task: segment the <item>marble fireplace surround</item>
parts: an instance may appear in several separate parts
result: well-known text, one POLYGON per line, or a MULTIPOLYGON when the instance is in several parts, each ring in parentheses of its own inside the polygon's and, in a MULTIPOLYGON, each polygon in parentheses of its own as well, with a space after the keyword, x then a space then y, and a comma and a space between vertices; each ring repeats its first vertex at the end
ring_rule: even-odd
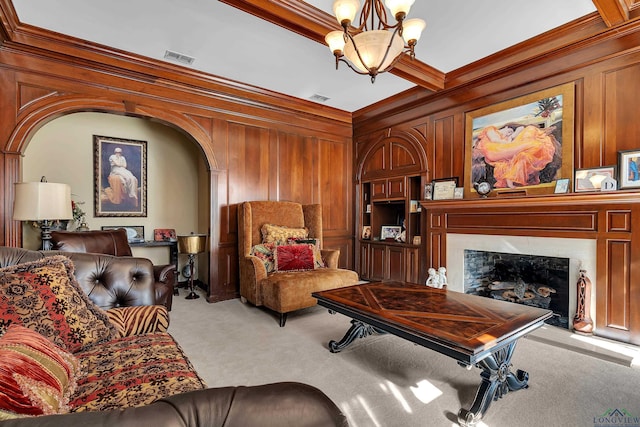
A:
POLYGON ((640 198, 637 192, 619 191, 613 193, 546 195, 519 197, 497 197, 455 200, 422 201, 425 244, 424 271, 431 266, 447 266, 450 286, 461 288, 463 255, 455 251, 467 249, 485 250, 568 257, 570 261, 570 322, 576 312, 575 289, 581 263, 593 285, 590 313, 594 322, 595 335, 640 346, 640 311, 635 304, 640 298, 640 281, 631 279, 640 276, 640 263, 632 261, 640 258, 640 198))
MULTIPOLYGON (((569 258, 569 270, 568 287, 569 291, 568 314, 570 326, 576 311, 577 303, 576 297, 577 291, 576 283, 579 277, 579 269, 585 269, 588 277, 596 278, 596 240, 590 239, 553 238, 498 235, 475 235, 448 233, 446 242, 447 254, 447 267, 448 288, 460 292, 464 292, 464 249, 471 250, 566 258, 569 258)), ((592 279, 591 301, 596 301, 595 281, 592 279)), ((592 319, 596 318, 595 304, 591 304, 590 315, 592 319)))

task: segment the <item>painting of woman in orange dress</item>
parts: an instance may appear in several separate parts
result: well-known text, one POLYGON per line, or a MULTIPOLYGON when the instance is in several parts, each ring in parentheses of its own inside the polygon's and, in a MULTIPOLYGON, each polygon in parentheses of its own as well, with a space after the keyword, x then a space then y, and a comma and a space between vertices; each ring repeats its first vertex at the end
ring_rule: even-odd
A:
POLYGON ((555 181, 558 169, 562 166, 562 147, 557 138, 561 138, 562 122, 562 111, 561 96, 539 100, 537 102, 474 119, 473 126, 472 165, 472 182, 488 181, 497 189, 505 189, 532 186, 555 181))
POLYGON ((540 183, 539 172, 552 162, 558 146, 551 133, 555 128, 541 128, 531 125, 514 128, 507 126, 499 129, 494 126, 487 126, 479 134, 475 148, 481 153, 485 163, 493 166, 494 188, 514 188, 520 186, 536 185, 540 183))

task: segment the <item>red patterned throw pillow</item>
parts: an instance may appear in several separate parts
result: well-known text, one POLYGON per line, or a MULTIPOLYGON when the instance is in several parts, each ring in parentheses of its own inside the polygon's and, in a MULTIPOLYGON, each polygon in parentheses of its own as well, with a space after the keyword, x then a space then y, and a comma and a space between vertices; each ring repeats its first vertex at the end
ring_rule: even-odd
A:
POLYGON ((0 337, 0 407, 0 420, 28 416, 56 414, 69 412, 68 404, 70 396, 76 388, 76 380, 80 370, 78 361, 74 356, 66 352, 36 332, 19 325, 11 325, 5 334, 0 337))
POLYGON ((93 303, 84 292, 74 276, 74 266, 70 259, 63 255, 41 258, 37 261, 0 268, 0 334, 11 324, 22 325, 37 332, 60 347, 72 353, 98 343, 119 337, 119 333, 111 323, 105 312, 93 303))
POLYGON ((315 262, 314 258, 313 245, 305 244, 297 244, 293 245, 281 245, 276 247, 275 255, 276 271, 298 271, 313 270, 315 267, 315 262))

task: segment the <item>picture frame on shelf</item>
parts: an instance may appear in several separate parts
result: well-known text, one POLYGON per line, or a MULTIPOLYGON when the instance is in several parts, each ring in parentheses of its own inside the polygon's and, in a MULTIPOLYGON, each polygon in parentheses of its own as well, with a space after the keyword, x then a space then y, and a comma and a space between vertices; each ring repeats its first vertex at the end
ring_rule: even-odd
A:
POLYGON ((456 187, 454 190, 454 199, 463 199, 464 197, 464 187, 456 187))
MULTIPOLYGON (((591 168, 576 169, 574 177, 574 192, 592 192, 601 191, 601 184, 604 179, 607 178, 617 179, 617 166, 613 165, 609 166, 591 168)), ((638 186, 640 187, 640 182, 638 186)))
POLYGON ((432 200, 432 192, 433 188, 432 183, 426 183, 424 187, 424 200, 432 200))
POLYGON ((100 230, 114 230, 122 228, 125 229, 127 235, 127 239, 129 243, 136 243, 145 241, 144 236, 144 226, 102 226, 100 230))
POLYGON ((177 240, 175 229, 154 229, 154 241, 163 241, 176 242, 177 240))
POLYGON ((564 179, 560 179, 556 180, 556 184, 555 186, 554 193, 559 194, 563 193, 567 193, 569 190, 570 179, 568 178, 562 178, 564 179))
POLYGON ((363 226, 362 229, 362 239, 365 240, 370 240, 371 238, 371 234, 372 230, 371 226, 363 226))
POLYGON ((395 226, 382 226, 381 229, 380 239, 383 240, 394 240, 400 235, 402 231, 402 227, 401 226, 397 226, 393 225, 395 226))
POLYGON ((458 186, 458 177, 450 177, 448 178, 437 179, 432 181, 433 188, 432 193, 432 200, 439 200, 454 199, 455 195, 455 190, 458 186))
POLYGON ((143 141, 96 135, 93 135, 94 149, 94 204, 96 217, 147 217, 147 142, 143 141))
POLYGON ((573 171, 575 88, 574 82, 539 91, 475 110, 465 114, 465 193, 469 195, 476 191, 472 183, 488 181, 496 192, 506 191, 517 188, 527 190, 527 194, 543 194, 552 192, 559 177, 571 176, 573 171))
POLYGON ((410 207, 409 211, 412 213, 421 212, 421 205, 420 205, 418 200, 410 200, 410 207))
POLYGON ((640 188, 640 149, 636 149, 634 150, 624 150, 618 152, 618 167, 619 173, 618 184, 618 188, 623 189, 636 188, 640 188))

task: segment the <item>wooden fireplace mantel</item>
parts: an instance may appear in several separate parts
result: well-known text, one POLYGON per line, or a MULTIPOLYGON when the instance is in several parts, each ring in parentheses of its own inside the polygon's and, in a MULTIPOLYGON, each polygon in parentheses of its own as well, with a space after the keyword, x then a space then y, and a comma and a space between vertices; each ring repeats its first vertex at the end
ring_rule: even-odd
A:
POLYGON ((446 265, 447 233, 592 239, 596 240, 597 254, 597 270, 594 285, 596 289, 596 333, 601 336, 640 345, 640 221, 640 193, 636 191, 618 191, 609 193, 595 193, 529 196, 525 197, 502 197, 433 201, 422 201, 427 265, 446 265))

